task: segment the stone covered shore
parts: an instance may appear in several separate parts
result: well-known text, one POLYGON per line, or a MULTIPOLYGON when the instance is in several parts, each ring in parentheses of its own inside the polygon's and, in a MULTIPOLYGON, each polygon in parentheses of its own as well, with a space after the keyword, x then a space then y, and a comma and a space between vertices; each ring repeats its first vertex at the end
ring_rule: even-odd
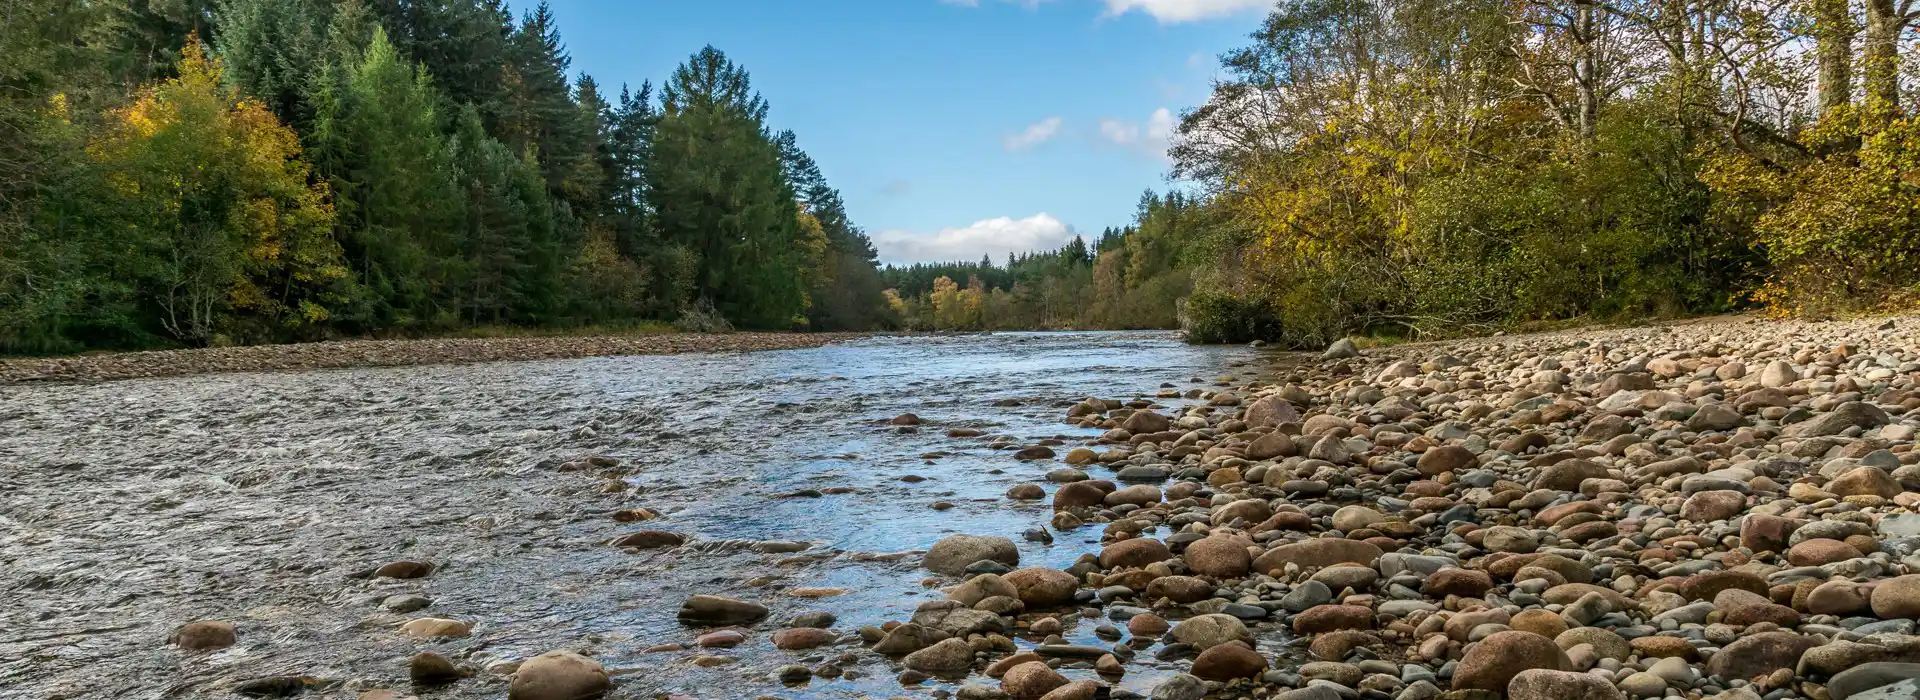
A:
POLYGON ((862 632, 883 651, 904 652, 908 673, 984 672, 959 697, 1091 698, 1109 694, 1100 680, 1067 681, 1056 668, 1085 663, 1117 676, 1138 656, 1192 659, 1190 668, 1151 691, 1157 700, 1215 697, 1338 700, 1715 698, 1757 700, 1911 697, 1920 684, 1920 514, 1920 453, 1912 450, 1920 413, 1917 319, 1807 323, 1720 319, 1668 327, 1471 340, 1358 353, 1344 344, 1269 386, 1163 387, 1156 399, 1202 399, 1205 405, 1165 412, 1148 400, 1087 399, 1066 409, 1066 421, 1106 432, 1063 456, 1072 468, 1009 491, 1009 498, 1050 498, 1055 531, 1102 528, 1104 548, 1064 571, 1018 567, 1004 533, 950 537, 927 553, 926 567, 959 583, 900 627, 862 632), (1096 625, 1112 647, 1078 648, 1052 641, 1014 655, 995 635, 1046 636, 1074 616, 1096 625), (1283 653, 1256 651, 1274 636, 1290 639, 1283 653))
MULTIPOLYGON (((838 654, 838 661, 785 664, 750 694, 791 695, 864 659, 881 659, 899 674, 900 696, 1061 700, 1141 697, 1116 683, 1145 666, 1179 668, 1147 692, 1155 700, 1276 697, 1291 700, 1608 700, 1663 698, 1870 700, 1913 697, 1920 686, 1920 453, 1913 449, 1920 413, 1920 317, 1813 323, 1731 318, 1661 327, 1503 337, 1357 351, 1344 343, 1260 383, 1208 382, 1164 386, 1152 397, 1061 401, 1062 421, 1101 432, 1085 441, 1040 440, 1008 455, 1006 468, 1034 475, 1006 492, 1008 501, 1051 502, 1054 516, 1044 529, 950 535, 920 557, 929 585, 945 592, 904 619, 856 630, 835 629, 831 608, 775 621, 759 601, 690 595, 679 612, 696 648, 722 649, 763 634, 796 660, 838 654), (1101 550, 1063 569, 1023 566, 1014 539, 1048 540, 1098 537, 1101 550), (1100 644, 1071 643, 1067 633, 1090 626, 1100 644)), ((452 682, 475 672, 509 674, 512 700, 558 700, 619 694, 619 686, 594 658, 562 650, 479 672, 426 651, 411 662, 420 683, 452 682)), ((638 525, 614 544, 639 551, 682 545, 680 535, 638 525)), ((208 649, 232 641, 231 627, 212 621, 182 631, 180 645, 208 649)), ((905 414, 895 426, 949 441, 981 440, 979 430, 941 428, 905 414)), ((422 618, 402 630, 423 636, 461 633, 460 622, 422 618)), ((396 562, 373 576, 431 576, 431 565, 396 562)))
POLYGON ((237 372, 279 371, 577 358, 611 356, 771 350, 807 348, 864 336, 860 334, 810 333, 663 333, 627 335, 365 340, 117 353, 99 353, 61 357, 0 359, 0 384, 35 381, 95 381, 237 372))

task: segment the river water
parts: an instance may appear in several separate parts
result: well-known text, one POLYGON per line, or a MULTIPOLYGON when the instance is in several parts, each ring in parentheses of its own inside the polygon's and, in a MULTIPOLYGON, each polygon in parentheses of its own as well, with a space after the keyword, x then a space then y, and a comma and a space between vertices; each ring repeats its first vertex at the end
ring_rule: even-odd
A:
MULTIPOLYGON (((622 697, 853 697, 909 694, 895 679, 899 667, 864 652, 848 677, 783 687, 768 672, 785 663, 818 666, 855 646, 778 652, 768 637, 793 613, 820 609, 838 615, 837 631, 908 618, 920 602, 937 598, 915 556, 873 556, 922 549, 950 533, 1001 535, 1021 542, 1022 564, 1063 567, 1098 547, 1099 526, 1059 534, 1052 544, 1023 541, 1020 532, 1047 524, 1050 508, 1003 498, 1008 486, 1042 479, 1059 462, 1018 462, 1007 447, 1094 436, 1061 422, 1066 405, 1081 398, 1149 396, 1166 382, 1183 389, 1249 378, 1265 363, 1253 349, 1187 346, 1165 333, 1054 333, 874 338, 803 350, 207 376, 88 384, 0 387, 0 592, 0 696, 42 698, 226 697, 234 683, 263 676, 308 676, 318 697, 346 697, 381 686, 409 693, 405 658, 426 648, 478 667, 565 647, 591 654, 618 675, 622 697), (709 668, 695 663, 700 651, 645 653, 654 644, 690 643, 696 633, 674 620, 679 601, 698 592, 759 600, 773 610, 740 648, 708 652, 738 660, 709 668), (239 644, 216 654, 185 655, 165 644, 170 630, 193 618, 233 621, 239 644), (473 621, 469 638, 424 642, 394 633, 400 623, 422 615, 473 621), (683 533, 695 546, 628 554, 601 543, 642 527, 683 533), (608 492, 607 479, 554 467, 590 454, 620 459, 628 489, 608 492), (429 560, 440 568, 423 580, 361 579, 351 574, 398 559, 429 560), (401 592, 431 597, 432 606, 407 616, 384 611, 378 601, 401 592), (760 554, 728 541, 801 540, 812 546, 801 554, 760 554), (645 524, 616 524, 609 513, 643 506, 663 516, 645 524), (846 594, 812 600, 788 594, 797 587, 845 588, 846 594), (926 423, 907 433, 885 423, 908 411, 926 423), (948 428, 980 428, 987 437, 948 438, 948 428)), ((420 697, 503 697, 502 676, 486 672, 420 697)), ((1170 670, 1142 653, 1119 686, 1141 692, 1170 670)), ((1069 626, 1069 640, 1094 644, 1093 620, 1069 626)))

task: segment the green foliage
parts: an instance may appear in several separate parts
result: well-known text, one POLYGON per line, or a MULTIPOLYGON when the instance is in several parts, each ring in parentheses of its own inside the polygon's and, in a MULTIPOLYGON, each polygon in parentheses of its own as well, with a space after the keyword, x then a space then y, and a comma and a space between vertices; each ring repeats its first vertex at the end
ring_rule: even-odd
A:
POLYGON ((539 4, 516 21, 497 0, 152 0, 118 3, 24 0, 0 6, 0 352, 296 340, 342 334, 449 333, 465 328, 627 328, 676 320, 691 328, 877 328, 894 324, 869 242, 791 133, 773 134, 745 70, 709 47, 680 67, 659 100, 648 83, 610 99, 591 76, 574 74, 551 9, 539 4), (201 55, 202 40, 220 49, 217 59, 201 55))
POLYGON ((1184 328, 1191 342, 1204 344, 1237 343, 1283 337, 1283 324, 1275 309, 1264 299, 1241 296, 1215 291, 1203 291, 1188 297, 1182 311, 1184 328))

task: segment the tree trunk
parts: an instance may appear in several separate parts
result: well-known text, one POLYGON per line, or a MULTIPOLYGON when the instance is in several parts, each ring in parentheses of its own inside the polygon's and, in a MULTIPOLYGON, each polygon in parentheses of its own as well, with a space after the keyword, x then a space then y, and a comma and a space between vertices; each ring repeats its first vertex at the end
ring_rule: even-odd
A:
POLYGON ((1824 113, 1850 104, 1852 93, 1852 59, 1854 38, 1856 31, 1847 0, 1813 0, 1818 70, 1820 110, 1824 113))
POLYGON ((1591 142, 1594 138, 1599 109, 1595 27, 1596 23, 1596 8, 1591 0, 1576 0, 1576 15, 1574 25, 1574 39, 1578 48, 1575 79, 1578 96, 1577 128, 1583 141, 1591 142))
POLYGON ((1870 129, 1885 128, 1899 109, 1899 62, 1897 42, 1907 20, 1896 8, 1894 0, 1867 0, 1866 29, 1863 56, 1863 77, 1867 123, 1870 129))

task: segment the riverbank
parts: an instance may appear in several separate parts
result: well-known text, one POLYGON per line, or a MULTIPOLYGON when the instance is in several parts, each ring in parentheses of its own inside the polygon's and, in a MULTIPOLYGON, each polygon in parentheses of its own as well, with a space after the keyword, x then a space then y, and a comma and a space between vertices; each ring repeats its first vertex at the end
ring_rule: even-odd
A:
POLYGON ((580 336, 547 336, 336 341, 307 343, 94 354, 37 358, 0 358, 0 384, 53 381, 96 381, 220 373, 401 366, 690 353, 760 351, 814 347, 869 335, 862 333, 645 333, 580 336))
POLYGON ((24 601, 0 652, 0 682, 47 696, 151 687, 157 678, 195 698, 270 687, 325 691, 331 697, 574 698, 613 688, 616 697, 855 697, 1452 700, 1843 700, 1914 673, 1874 662, 1920 662, 1920 450, 1920 316, 1816 323, 1733 317, 1638 328, 1593 329, 1381 347, 1327 357, 1181 344, 1164 334, 1022 334, 864 339, 811 350, 191 377, 122 385, 20 386, 0 398, 15 430, 0 436, 0 453, 21 467, 0 473, 0 515, 11 526, 0 586, 24 601), (569 678, 565 696, 524 691, 532 678, 569 678), (166 637, 195 619, 209 638, 166 637))

